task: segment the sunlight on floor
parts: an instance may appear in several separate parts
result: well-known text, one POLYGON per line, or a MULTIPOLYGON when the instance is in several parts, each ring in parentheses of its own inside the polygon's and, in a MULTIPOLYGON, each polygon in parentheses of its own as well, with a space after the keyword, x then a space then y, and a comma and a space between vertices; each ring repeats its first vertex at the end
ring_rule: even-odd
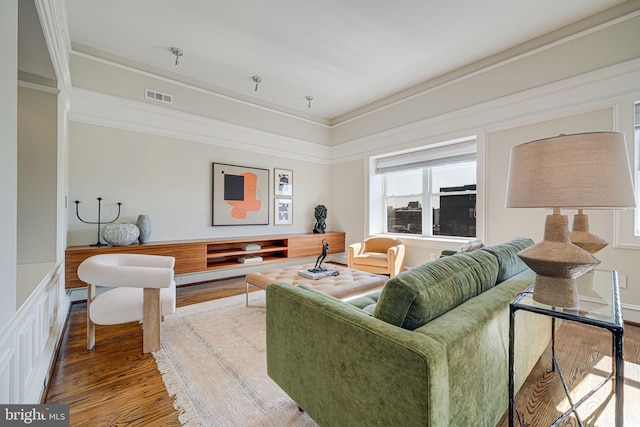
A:
MULTIPOLYGON (((599 390, 586 401, 578 407, 578 412, 585 425, 593 426, 610 427, 613 423, 615 411, 615 396, 613 392, 613 381, 609 381, 599 390)), ((624 426, 640 426, 640 413, 637 409, 637 404, 640 400, 640 365, 625 361, 624 366, 625 381, 624 394, 624 426)), ((612 370, 612 358, 604 355, 586 374, 580 371, 562 372, 569 383, 572 378, 585 376, 570 387, 571 395, 575 403, 596 386, 604 380, 612 370)), ((555 406, 559 413, 562 413, 570 408, 569 401, 566 397, 555 406)))

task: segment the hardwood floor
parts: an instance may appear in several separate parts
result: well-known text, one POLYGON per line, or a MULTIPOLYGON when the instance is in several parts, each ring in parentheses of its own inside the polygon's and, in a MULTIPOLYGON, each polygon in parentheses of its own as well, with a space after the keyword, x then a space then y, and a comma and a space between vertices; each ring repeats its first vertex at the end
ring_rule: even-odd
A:
MULTIPOLYGON (((556 337, 556 355, 575 402, 601 382, 612 369, 611 349, 612 341, 611 334, 599 328, 591 327, 569 322, 563 322, 556 337)), ((549 346, 516 396, 516 406, 521 416, 523 426, 548 426, 570 407, 558 374, 551 370, 551 351, 549 346)), ((637 409, 637 404, 640 400, 640 326, 627 324, 624 333, 624 371, 625 375, 624 400, 624 426, 640 426, 640 413, 637 409)), ((577 410, 585 426, 615 426, 614 419, 615 398, 612 389, 612 383, 607 383, 577 410)), ((573 414, 559 425, 564 426, 575 426, 579 424, 573 414)), ((498 427, 507 427, 506 413, 499 423, 498 427)))
MULTIPOLYGON (((138 322, 109 326, 96 325, 96 345, 93 351, 86 351, 86 303, 75 303, 72 308, 44 403, 70 404, 70 422, 72 426, 179 426, 178 413, 173 407, 173 399, 169 397, 152 354, 142 354, 142 329, 138 322)), ((244 277, 240 277, 197 285, 177 287, 177 307, 244 293, 245 289, 244 277)))
MULTIPOLYGON (((178 415, 165 388, 152 355, 142 355, 142 330, 138 323, 110 326, 97 326, 95 350, 86 351, 86 303, 73 304, 49 387, 45 402, 70 404, 71 426, 179 426, 178 415)), ((564 322, 557 334, 557 352, 560 363, 572 390, 578 394, 602 378, 601 373, 611 367, 611 335, 596 328, 564 322)), ((560 380, 550 369, 550 349, 547 349, 516 397, 517 406, 527 426, 549 425, 565 409, 567 402, 560 380)), ((640 398, 640 326, 628 325, 625 329, 625 426, 640 426, 640 414, 634 413, 640 398)), ((245 288, 244 277, 178 288, 177 305, 182 306, 243 293, 245 288)), ((585 404, 580 411, 586 426, 612 426, 614 402, 610 386, 606 385, 585 404)), ((562 426, 575 426, 577 422, 573 416, 563 422, 562 426)), ((505 415, 497 426, 504 427, 508 425, 505 415)))

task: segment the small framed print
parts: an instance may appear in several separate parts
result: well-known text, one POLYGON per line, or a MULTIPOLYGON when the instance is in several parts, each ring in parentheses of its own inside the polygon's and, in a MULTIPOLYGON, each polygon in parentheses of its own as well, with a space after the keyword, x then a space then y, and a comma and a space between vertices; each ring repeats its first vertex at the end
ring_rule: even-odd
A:
POLYGON ((275 208, 274 219, 274 225, 291 225, 293 222, 293 199, 285 199, 277 198, 274 204, 275 208))
POLYGON ((293 196, 293 189, 292 191, 293 180, 292 171, 290 170, 274 168, 274 196, 293 196))

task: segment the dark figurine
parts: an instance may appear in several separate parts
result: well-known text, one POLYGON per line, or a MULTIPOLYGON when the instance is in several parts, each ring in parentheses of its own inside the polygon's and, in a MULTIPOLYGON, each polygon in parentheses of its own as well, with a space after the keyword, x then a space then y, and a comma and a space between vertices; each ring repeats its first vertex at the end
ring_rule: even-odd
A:
POLYGON ((323 239, 322 242, 322 252, 320 256, 318 257, 314 268, 309 270, 308 271, 316 273, 326 271, 326 269, 321 266, 328 253, 329 248, 329 244, 324 242, 327 239, 323 239))
POLYGON ((315 207, 315 216, 316 222, 314 226, 313 233, 317 233, 321 234, 325 233, 326 226, 325 221, 327 214, 327 208, 323 205, 319 205, 315 207))

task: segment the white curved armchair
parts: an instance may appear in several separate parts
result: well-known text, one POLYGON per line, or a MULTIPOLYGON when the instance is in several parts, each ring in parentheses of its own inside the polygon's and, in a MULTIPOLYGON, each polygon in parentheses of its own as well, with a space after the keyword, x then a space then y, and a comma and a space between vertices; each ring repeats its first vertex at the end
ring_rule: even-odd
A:
POLYGON ((111 325, 137 321, 143 321, 143 353, 150 353, 160 348, 160 326, 161 316, 175 312, 176 304, 176 295, 174 277, 175 257, 137 254, 104 254, 92 256, 83 261, 78 268, 78 277, 88 284, 87 307, 87 349, 91 350, 95 345, 95 324, 111 325), (96 296, 96 286, 113 288, 96 296))

